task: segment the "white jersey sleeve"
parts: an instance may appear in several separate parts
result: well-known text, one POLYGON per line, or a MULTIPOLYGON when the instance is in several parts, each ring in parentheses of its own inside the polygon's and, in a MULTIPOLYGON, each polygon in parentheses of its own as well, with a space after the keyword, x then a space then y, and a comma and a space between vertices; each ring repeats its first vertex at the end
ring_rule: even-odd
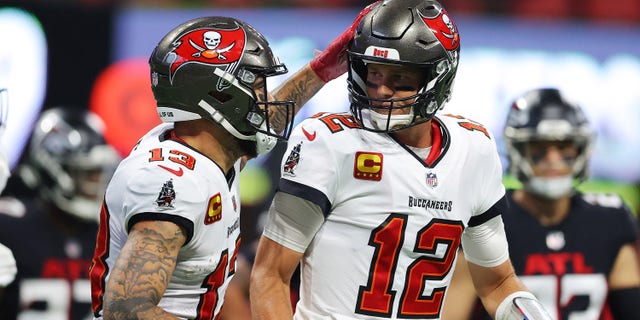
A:
POLYGON ((278 190, 269 212, 263 235, 294 251, 304 252, 323 222, 331 207, 339 182, 339 174, 335 171, 338 166, 334 148, 340 145, 333 141, 329 142, 326 138, 330 135, 326 126, 321 124, 317 119, 312 118, 304 121, 294 128, 290 138, 288 147, 282 160, 281 172, 282 178, 279 183, 278 190), (292 199, 297 196, 298 200, 292 199))
POLYGON ((475 141, 470 141, 475 147, 475 153, 471 154, 467 165, 473 167, 472 171, 481 176, 474 180, 482 183, 475 186, 475 190, 465 191, 473 196, 475 205, 472 209, 472 216, 462 235, 461 241, 467 260, 475 264, 487 267, 494 267, 506 261, 509 257, 507 241, 501 215, 507 208, 504 185, 502 183, 503 170, 495 142, 490 132, 478 124, 478 127, 469 127, 483 130, 484 135, 476 134, 468 136, 475 141))
POLYGON ((189 240, 193 234, 193 226, 200 221, 204 207, 208 199, 208 195, 202 193, 203 189, 196 175, 184 175, 179 177, 158 166, 150 166, 140 169, 128 178, 128 182, 124 185, 127 191, 123 193, 122 206, 127 209, 123 211, 126 229, 130 230, 135 222, 146 220, 170 220, 187 229, 189 240), (176 192, 171 203, 161 203, 162 188, 167 188, 169 192, 176 192))
POLYGON ((480 266, 487 267, 494 267, 499 265, 506 261, 509 257, 508 246, 503 222, 501 216, 496 216, 485 223, 475 226, 469 227, 462 233, 461 243, 464 249, 466 260, 480 266))
POLYGON ((499 202, 505 195, 505 189, 503 183, 502 183, 503 171, 501 163, 493 137, 491 136, 490 141, 485 141, 487 148, 479 148, 479 161, 482 165, 482 170, 478 170, 482 177, 481 179, 484 183, 484 187, 479 190, 478 195, 478 206, 475 211, 479 213, 484 213, 499 202))
POLYGON ((288 148, 282 160, 281 173, 282 177, 277 190, 301 197, 319 206, 324 214, 327 215, 335 198, 342 179, 339 168, 346 164, 340 163, 343 155, 341 151, 342 142, 334 136, 326 124, 313 117, 302 122, 293 130, 288 148))
POLYGON ((279 192, 275 194, 271 207, 267 216, 266 227, 263 233, 264 236, 292 250, 302 253, 304 252, 324 221, 324 217, 319 206, 309 201, 287 193, 279 192))

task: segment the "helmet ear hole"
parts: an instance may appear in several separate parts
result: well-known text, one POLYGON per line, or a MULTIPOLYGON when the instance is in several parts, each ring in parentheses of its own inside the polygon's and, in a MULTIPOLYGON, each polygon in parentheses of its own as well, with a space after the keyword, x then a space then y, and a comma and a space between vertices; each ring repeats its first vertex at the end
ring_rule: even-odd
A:
POLYGON ((223 104, 233 99, 233 96, 229 94, 223 92, 217 91, 211 91, 207 94, 209 94, 209 96, 216 100, 218 103, 223 104))

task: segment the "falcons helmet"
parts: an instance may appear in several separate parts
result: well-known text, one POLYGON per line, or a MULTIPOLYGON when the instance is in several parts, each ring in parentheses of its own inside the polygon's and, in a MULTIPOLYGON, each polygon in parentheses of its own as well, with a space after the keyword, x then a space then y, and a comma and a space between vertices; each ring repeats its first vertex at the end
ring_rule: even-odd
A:
POLYGON ((553 88, 543 88, 529 91, 520 96, 513 102, 508 114, 504 132, 504 139, 509 158, 509 172, 520 180, 529 189, 537 193, 546 193, 550 190, 564 190, 555 196, 560 196, 571 190, 573 180, 583 181, 588 175, 588 162, 590 155, 594 133, 585 115, 580 107, 570 100, 557 89, 553 88), (547 186, 545 190, 536 191, 536 187, 531 185, 535 179, 533 171, 533 160, 526 156, 525 149, 527 144, 536 141, 570 141, 578 148, 578 155, 572 163, 572 173, 570 177, 566 177, 562 187, 551 185, 547 186))
POLYGON ((352 113, 364 129, 377 132, 392 132, 430 120, 438 110, 443 108, 445 104, 450 98, 459 60, 460 40, 457 27, 440 3, 430 0, 389 0, 383 2, 374 8, 362 19, 355 33, 353 42, 348 50, 348 89, 350 96, 352 113), (388 64, 409 67, 424 71, 425 78, 416 95, 401 99, 373 99, 366 96, 367 65, 370 63, 388 64), (391 110, 411 107, 409 115, 391 115, 391 110))
POLYGON ((237 139, 252 142, 253 153, 264 153, 272 149, 278 139, 286 140, 290 134, 293 116, 293 101, 267 101, 266 78, 286 73, 287 69, 274 54, 262 34, 246 23, 233 18, 223 17, 201 17, 181 24, 168 33, 157 45, 150 58, 152 90, 157 103, 157 110, 160 117, 164 122, 172 122, 199 119, 208 119, 222 126, 237 139), (276 133, 268 117, 268 111, 281 113, 283 108, 288 125, 282 133, 276 133), (265 82, 264 91, 257 95, 254 90, 254 82, 261 77, 265 82))
POLYGON ((19 175, 25 185, 36 191, 43 200, 50 202, 62 211, 87 221, 98 221, 102 198, 108 182, 120 159, 115 149, 106 143, 103 137, 104 125, 101 119, 95 114, 89 111, 72 108, 57 107, 44 111, 36 122, 23 163, 19 167, 19 175))

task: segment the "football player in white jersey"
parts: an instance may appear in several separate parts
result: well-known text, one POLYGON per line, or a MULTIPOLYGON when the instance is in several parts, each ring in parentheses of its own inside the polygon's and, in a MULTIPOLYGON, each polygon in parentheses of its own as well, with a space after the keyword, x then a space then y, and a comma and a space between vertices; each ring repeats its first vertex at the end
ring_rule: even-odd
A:
POLYGON ((285 129, 280 135, 272 128, 266 115, 266 108, 284 108, 289 118, 293 116, 293 101, 267 101, 266 78, 288 72, 273 53, 264 37, 248 24, 232 18, 220 17, 204 17, 188 21, 171 30, 157 45, 150 57, 151 82, 158 113, 164 123, 154 128, 141 138, 128 157, 121 162, 106 191, 95 252, 90 272, 94 313, 95 318, 169 318, 212 319, 218 314, 223 303, 225 290, 235 270, 240 238, 239 220, 240 206, 238 176, 242 156, 252 157, 271 150, 279 139, 286 139, 290 131, 285 129))
POLYGON ((325 83, 346 72, 346 51, 356 26, 350 26, 321 53, 271 93, 267 91, 265 78, 286 73, 287 69, 273 53, 264 36, 245 22, 225 17, 204 17, 185 22, 173 29, 158 44, 150 58, 152 91, 157 102, 157 111, 164 123, 151 130, 141 138, 127 158, 122 161, 109 185, 105 195, 95 253, 90 272, 94 315, 96 319, 127 318, 151 318, 210 319, 219 317, 227 287, 235 271, 240 238, 239 219, 240 208, 238 173, 246 159, 271 150, 278 140, 286 140, 291 131, 293 116, 325 83))
POLYGON ((349 62, 348 86, 351 102, 351 114, 320 113, 300 123, 293 131, 282 164, 282 176, 261 237, 251 277, 251 300, 254 319, 439 319, 460 246, 464 247, 478 295, 491 314, 498 319, 549 319, 538 301, 515 276, 510 260, 501 217, 506 205, 501 166, 493 137, 482 125, 460 116, 437 113, 450 98, 459 59, 460 40, 457 28, 442 6, 432 0, 387 0, 377 5, 361 21, 348 52, 349 62), (300 297, 293 316, 289 288, 291 275, 300 263, 301 269, 300 297))

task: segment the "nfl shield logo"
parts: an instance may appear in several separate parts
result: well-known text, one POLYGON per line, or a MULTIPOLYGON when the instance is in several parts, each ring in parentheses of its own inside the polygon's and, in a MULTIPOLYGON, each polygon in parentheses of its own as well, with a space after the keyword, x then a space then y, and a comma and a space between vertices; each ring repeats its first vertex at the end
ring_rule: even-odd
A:
POLYGON ((438 183, 438 180, 436 174, 432 172, 428 172, 426 175, 426 179, 427 185, 428 185, 432 188, 433 188, 437 187, 438 183))
POLYGON ((547 234, 546 239, 546 244, 549 249, 556 251, 561 250, 565 245, 566 244, 564 234, 562 231, 551 231, 547 234))

